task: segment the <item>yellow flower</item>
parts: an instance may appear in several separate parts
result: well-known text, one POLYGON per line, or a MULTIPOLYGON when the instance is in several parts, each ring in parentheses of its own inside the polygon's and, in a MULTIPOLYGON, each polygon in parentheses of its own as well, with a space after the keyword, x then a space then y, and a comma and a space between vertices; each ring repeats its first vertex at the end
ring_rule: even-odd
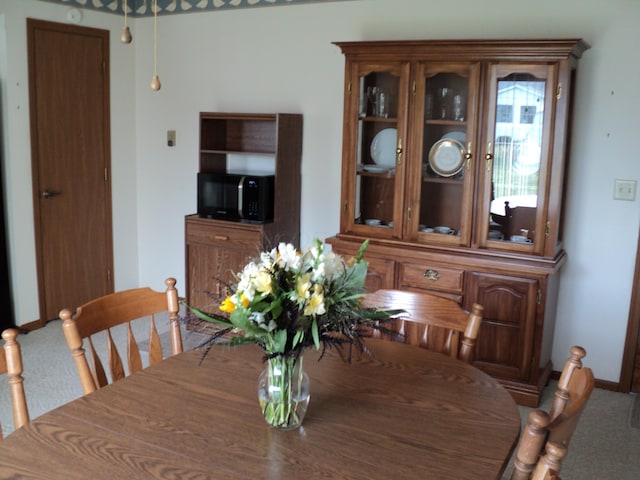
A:
POLYGON ((235 305, 229 296, 227 296, 224 301, 223 301, 219 307, 220 310, 227 313, 233 313, 235 309, 235 305))
POLYGON ((310 279, 312 274, 308 273, 303 275, 302 275, 297 279, 296 283, 296 287, 295 294, 297 301, 301 302, 301 303, 305 301, 309 296, 309 291, 311 287, 310 279))
POLYGON ((272 293, 272 278, 270 274, 263 270, 257 273, 253 282, 255 287, 256 291, 268 294, 272 293))
POLYGON ((246 307, 249 305, 250 301, 245 295, 243 292, 241 295, 241 305, 245 307, 246 307))
POLYGON ((327 312, 325 308, 323 289, 321 285, 315 284, 314 292, 305 307, 304 312, 304 316, 313 315, 321 315, 327 312))

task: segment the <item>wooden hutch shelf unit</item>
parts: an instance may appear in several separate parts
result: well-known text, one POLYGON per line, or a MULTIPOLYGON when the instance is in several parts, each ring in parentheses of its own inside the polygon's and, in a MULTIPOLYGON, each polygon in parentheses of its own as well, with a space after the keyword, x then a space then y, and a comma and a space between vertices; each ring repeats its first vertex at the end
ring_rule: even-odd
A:
POLYGON ((520 404, 537 406, 552 369, 550 360, 558 290, 558 272, 567 258, 562 243, 562 212, 573 90, 578 59, 589 46, 580 39, 543 40, 378 41, 337 43, 346 57, 340 232, 327 240, 338 254, 352 256, 365 238, 371 239, 365 258, 370 262, 368 289, 395 288, 426 291, 455 298, 467 309, 475 302, 483 304, 485 316, 476 347, 475 365, 500 380, 520 404))
POLYGON ((302 132, 302 114, 249 114, 201 112, 200 117, 200 150, 199 171, 206 173, 216 172, 221 173, 230 172, 237 168, 262 174, 266 172, 274 175, 274 213, 272 223, 255 223, 204 218, 194 214, 185 216, 187 301, 190 305, 205 309, 217 309, 219 297, 225 294, 225 287, 235 282, 234 275, 251 259, 255 259, 260 252, 272 248, 282 241, 298 245, 300 233, 300 212, 302 132))

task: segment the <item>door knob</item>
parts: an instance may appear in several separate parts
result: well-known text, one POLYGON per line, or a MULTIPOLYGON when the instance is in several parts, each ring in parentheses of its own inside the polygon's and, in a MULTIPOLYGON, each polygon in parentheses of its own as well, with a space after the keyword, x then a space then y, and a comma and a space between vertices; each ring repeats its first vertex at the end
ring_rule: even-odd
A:
POLYGON ((48 189, 45 189, 41 194, 42 197, 46 199, 50 198, 57 195, 60 195, 60 192, 53 191, 48 189))

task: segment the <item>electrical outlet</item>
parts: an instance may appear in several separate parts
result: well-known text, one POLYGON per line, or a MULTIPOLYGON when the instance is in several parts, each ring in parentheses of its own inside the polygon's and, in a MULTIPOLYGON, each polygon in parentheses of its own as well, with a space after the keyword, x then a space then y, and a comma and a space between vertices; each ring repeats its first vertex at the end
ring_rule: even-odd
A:
POLYGON ((633 180, 628 180, 616 179, 614 186, 614 200, 621 200, 634 201, 636 196, 636 191, 637 181, 633 180))
POLYGON ((172 147, 176 145, 176 131, 174 130, 170 130, 168 131, 167 132, 167 146, 172 147))

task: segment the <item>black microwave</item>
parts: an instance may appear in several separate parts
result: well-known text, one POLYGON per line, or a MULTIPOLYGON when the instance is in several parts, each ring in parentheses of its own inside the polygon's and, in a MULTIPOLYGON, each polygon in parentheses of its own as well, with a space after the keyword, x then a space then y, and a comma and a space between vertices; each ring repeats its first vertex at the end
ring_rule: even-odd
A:
POLYGON ((197 212, 200 217, 233 220, 245 220, 264 223, 273 221, 274 189, 274 175, 268 175, 261 176, 225 173, 198 173, 197 212))

